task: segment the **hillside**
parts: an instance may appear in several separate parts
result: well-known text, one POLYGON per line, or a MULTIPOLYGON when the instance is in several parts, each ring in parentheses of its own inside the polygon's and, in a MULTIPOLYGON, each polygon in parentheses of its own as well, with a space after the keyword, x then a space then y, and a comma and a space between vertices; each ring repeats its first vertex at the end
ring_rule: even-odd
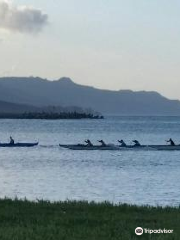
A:
POLYGON ((29 105, 38 107, 47 106, 60 106, 64 107, 69 106, 77 106, 83 108, 90 108, 96 111, 107 114, 134 115, 180 115, 180 101, 168 99, 156 92, 149 92, 143 91, 135 92, 128 90, 113 91, 97 89, 92 87, 84 86, 74 83, 70 78, 63 78, 57 81, 49 81, 44 79, 31 77, 27 78, 11 77, 7 78, 0 78, 0 100, 3 101, 29 105))
POLYGON ((18 104, 2 101, 0 101, 0 114, 7 113, 22 113, 26 112, 37 111, 38 109, 38 108, 31 106, 23 104, 18 104))

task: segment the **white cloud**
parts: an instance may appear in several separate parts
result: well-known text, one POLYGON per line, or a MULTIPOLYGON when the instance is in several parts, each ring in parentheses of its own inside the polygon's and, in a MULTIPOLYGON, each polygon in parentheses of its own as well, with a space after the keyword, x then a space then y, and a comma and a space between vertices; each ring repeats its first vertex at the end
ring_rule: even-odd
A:
POLYGON ((37 33, 41 31, 43 27, 47 24, 48 20, 48 15, 43 13, 41 10, 26 6, 17 6, 13 5, 10 1, 4 0, 0 0, 0 28, 2 29, 24 33, 37 33))

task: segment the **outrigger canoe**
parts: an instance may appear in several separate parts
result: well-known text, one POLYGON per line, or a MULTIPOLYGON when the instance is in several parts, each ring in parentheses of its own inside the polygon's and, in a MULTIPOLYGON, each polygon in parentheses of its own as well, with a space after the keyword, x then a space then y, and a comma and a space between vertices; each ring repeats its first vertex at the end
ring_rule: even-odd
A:
POLYGON ((119 150, 119 146, 113 145, 101 146, 97 145, 89 146, 82 144, 70 145, 72 144, 68 145, 64 144, 59 144, 59 146, 65 148, 73 150, 119 150))
POLYGON ((0 147, 33 147, 38 145, 38 142, 34 143, 16 143, 12 144, 8 143, 0 143, 0 147))
POLYGON ((110 144, 106 146, 101 146, 97 145, 89 146, 82 144, 75 144, 77 145, 69 144, 59 144, 59 146, 65 148, 73 150, 117 150, 115 151, 120 150, 159 150, 163 151, 168 150, 170 151, 175 150, 180 150, 180 145, 170 146, 172 145, 144 145, 138 146, 128 145, 124 147, 125 146, 122 146, 110 144))

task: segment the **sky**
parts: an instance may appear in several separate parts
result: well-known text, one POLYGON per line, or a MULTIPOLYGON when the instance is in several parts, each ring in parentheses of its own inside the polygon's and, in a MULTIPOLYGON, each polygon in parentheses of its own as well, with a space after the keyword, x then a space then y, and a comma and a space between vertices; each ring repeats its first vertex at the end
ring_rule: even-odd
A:
POLYGON ((117 90, 124 89, 153 91, 157 91, 167 97, 174 99, 180 99, 180 17, 179 13, 180 7, 180 0, 116 0, 65 0, 28 0, 0 0, 0 77, 5 76, 37 76, 51 80, 56 80, 65 76, 80 84, 93 86, 99 88, 117 90))

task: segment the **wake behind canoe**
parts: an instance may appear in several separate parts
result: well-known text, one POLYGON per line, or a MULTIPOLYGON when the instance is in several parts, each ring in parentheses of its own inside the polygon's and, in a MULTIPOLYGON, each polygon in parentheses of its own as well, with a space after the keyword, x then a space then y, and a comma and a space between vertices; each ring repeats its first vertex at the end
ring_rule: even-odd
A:
POLYGON ((33 147, 38 145, 38 142, 34 143, 13 143, 15 144, 7 143, 0 143, 0 147, 33 147))

